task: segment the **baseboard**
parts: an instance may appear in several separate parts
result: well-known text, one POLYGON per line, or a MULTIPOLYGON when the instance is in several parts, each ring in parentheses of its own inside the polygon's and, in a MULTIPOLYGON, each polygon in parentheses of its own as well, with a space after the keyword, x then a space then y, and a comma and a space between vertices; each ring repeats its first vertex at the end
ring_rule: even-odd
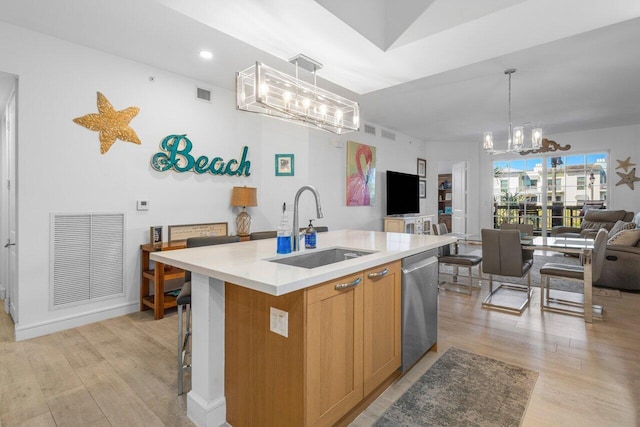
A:
POLYGON ((24 325, 20 323, 16 324, 15 329, 15 340, 20 341, 72 328, 81 326, 99 321, 132 313, 139 310, 139 302, 126 303, 116 306, 77 314, 70 316, 32 324, 24 325))

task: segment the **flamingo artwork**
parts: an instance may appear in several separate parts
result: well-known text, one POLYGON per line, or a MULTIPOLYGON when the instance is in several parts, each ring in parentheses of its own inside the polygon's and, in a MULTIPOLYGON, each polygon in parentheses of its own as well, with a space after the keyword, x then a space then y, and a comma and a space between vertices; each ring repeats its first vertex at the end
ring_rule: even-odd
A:
POLYGON ((373 205, 372 196, 375 196, 375 148, 367 145, 349 141, 347 149, 347 186, 346 190, 347 198, 347 206, 369 206, 373 205))

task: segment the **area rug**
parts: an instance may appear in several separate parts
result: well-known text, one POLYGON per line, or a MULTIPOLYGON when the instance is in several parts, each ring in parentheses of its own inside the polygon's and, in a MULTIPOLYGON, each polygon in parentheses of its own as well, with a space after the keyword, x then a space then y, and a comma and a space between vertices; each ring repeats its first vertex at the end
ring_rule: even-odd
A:
POLYGON ((384 413, 373 425, 377 427, 450 426, 519 426, 538 376, 537 372, 519 367, 453 347, 451 347, 435 362, 433 366, 394 403, 384 413))

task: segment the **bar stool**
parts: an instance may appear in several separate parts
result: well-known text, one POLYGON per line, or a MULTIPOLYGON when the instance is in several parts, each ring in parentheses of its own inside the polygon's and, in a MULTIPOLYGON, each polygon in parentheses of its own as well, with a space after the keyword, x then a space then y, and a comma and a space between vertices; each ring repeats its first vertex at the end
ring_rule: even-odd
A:
POLYGON ((183 375, 185 371, 191 371, 191 364, 187 362, 187 356, 190 355, 190 349, 189 342, 192 334, 191 325, 191 282, 189 281, 184 284, 176 300, 178 311, 178 395, 183 395, 183 375), (186 322, 186 331, 183 325, 183 307, 186 307, 186 313, 187 317, 186 322))
MULTIPOLYGON (((183 377, 185 372, 191 370, 191 363, 187 361, 187 356, 190 356, 190 343, 192 334, 191 325, 191 272, 185 270, 185 282, 176 300, 178 311, 178 395, 183 395, 183 377), (187 318, 184 323, 186 328, 183 325, 183 308, 186 307, 186 314, 187 318)), ((189 248, 239 242, 240 240, 239 236, 213 236, 209 237, 195 237, 187 239, 186 246, 189 248)))

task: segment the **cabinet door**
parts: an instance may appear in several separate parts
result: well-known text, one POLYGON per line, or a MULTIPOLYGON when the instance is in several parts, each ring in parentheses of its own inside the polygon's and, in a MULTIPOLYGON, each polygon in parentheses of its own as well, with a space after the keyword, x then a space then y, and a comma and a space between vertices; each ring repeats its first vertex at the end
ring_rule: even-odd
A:
POLYGON ((394 232, 403 233, 405 232, 404 227, 404 220, 400 219, 385 219, 384 222, 385 227, 384 230, 386 232, 394 232))
POLYGON ((332 425, 360 401, 363 397, 363 344, 362 340, 363 326, 363 278, 361 273, 352 275, 311 288, 307 292, 306 399, 306 425, 311 426, 332 425))
POLYGON ((401 366, 401 262, 397 261, 368 270, 364 272, 364 392, 365 396, 371 392, 397 369, 401 366))

